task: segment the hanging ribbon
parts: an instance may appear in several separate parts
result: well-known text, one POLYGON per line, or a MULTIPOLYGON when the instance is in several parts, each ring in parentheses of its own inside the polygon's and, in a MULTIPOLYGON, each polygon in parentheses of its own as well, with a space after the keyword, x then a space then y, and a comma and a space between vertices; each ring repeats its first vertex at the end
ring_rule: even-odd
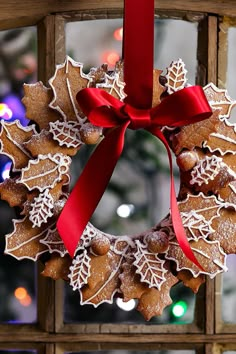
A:
POLYGON ((72 258, 82 234, 105 190, 118 160, 123 150, 125 133, 126 129, 146 129, 164 143, 168 154, 171 174, 171 191, 170 204, 173 227, 180 246, 186 256, 195 264, 202 269, 191 249, 186 236, 178 208, 174 184, 171 154, 169 146, 159 127, 166 125, 176 127, 196 122, 203 119, 209 118, 212 112, 202 88, 198 86, 188 87, 164 98, 157 107, 151 108, 152 97, 153 53, 153 29, 154 7, 153 1, 139 0, 126 0, 125 5, 125 22, 124 57, 126 89, 127 97, 124 103, 102 90, 94 88, 82 89, 77 96, 78 103, 92 124, 106 128, 111 128, 98 146, 86 165, 73 190, 57 222, 57 228, 72 258), (141 49, 147 48, 143 53, 142 60, 138 59, 141 44, 141 49), (141 35, 138 42, 135 38, 137 27, 141 35), (145 75, 138 76, 145 67, 145 75), (128 44, 132 37, 132 46, 128 44))

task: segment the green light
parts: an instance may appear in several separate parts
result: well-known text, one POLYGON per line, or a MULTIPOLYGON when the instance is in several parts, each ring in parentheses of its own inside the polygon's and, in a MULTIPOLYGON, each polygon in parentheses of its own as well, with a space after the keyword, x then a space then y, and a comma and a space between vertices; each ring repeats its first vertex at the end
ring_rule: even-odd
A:
POLYGON ((180 318, 180 317, 184 316, 185 312, 186 314, 187 308, 188 307, 186 302, 182 301, 179 301, 175 303, 172 308, 172 314, 176 317, 180 318))

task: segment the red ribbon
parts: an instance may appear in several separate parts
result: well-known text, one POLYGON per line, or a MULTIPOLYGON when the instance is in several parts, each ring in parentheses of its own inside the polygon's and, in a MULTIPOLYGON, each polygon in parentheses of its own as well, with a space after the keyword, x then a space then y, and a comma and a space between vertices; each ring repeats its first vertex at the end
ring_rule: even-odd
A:
POLYGON ((93 125, 110 128, 106 135, 89 160, 77 182, 57 222, 57 228, 72 258, 78 243, 84 230, 104 192, 123 149, 125 132, 128 127, 132 129, 146 129, 162 141, 167 149, 171 173, 171 211, 173 226, 178 241, 185 255, 195 264, 202 269, 194 255, 187 240, 178 208, 174 184, 171 154, 168 143, 160 130, 160 126, 168 125, 176 127, 196 122, 209 117, 212 113, 201 87, 197 86, 185 88, 165 98, 157 107, 151 108, 153 79, 153 62, 154 0, 125 0, 124 55, 124 73, 127 96, 124 103, 115 98, 103 90, 92 88, 81 90, 77 96, 80 107, 93 125), (139 40, 137 41, 137 30, 139 34, 139 40))
POLYGON ((111 128, 96 149, 85 167, 60 216, 57 225, 58 230, 71 256, 73 256, 80 237, 84 230, 104 192, 123 149, 125 132, 128 127, 131 129, 145 129, 160 139, 164 144, 167 150, 169 159, 171 174, 171 199, 170 203, 173 226, 175 233, 181 248, 189 259, 201 268, 190 247, 185 234, 177 204, 174 182, 171 154, 168 143, 159 127, 167 124, 175 127, 195 122, 207 118, 212 114, 211 109, 205 97, 203 90, 200 86, 192 86, 179 91, 167 97, 156 107, 149 109, 140 110, 120 101, 109 94, 105 91, 94 88, 81 90, 77 95, 77 99, 82 109, 92 124, 106 128, 111 128))

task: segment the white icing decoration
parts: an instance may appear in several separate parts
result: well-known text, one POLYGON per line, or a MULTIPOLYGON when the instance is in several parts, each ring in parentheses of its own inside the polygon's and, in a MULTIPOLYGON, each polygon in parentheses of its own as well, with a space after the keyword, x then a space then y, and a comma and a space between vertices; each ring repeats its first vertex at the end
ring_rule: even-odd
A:
POLYGON ((187 80, 186 76, 187 72, 186 68, 185 70, 185 65, 181 58, 176 61, 173 61, 170 66, 167 70, 167 76, 166 74, 167 83, 164 85, 167 87, 167 91, 170 95, 171 94, 182 89, 186 86, 187 80))
MULTIPOLYGON (((222 271, 226 272, 228 269, 226 265, 226 254, 221 247, 219 242, 218 240, 214 241, 209 241, 206 239, 204 239, 204 242, 208 244, 217 244, 218 246, 217 252, 218 251, 223 257, 224 261, 222 264, 219 260, 212 258, 212 261, 218 268, 218 269, 211 273, 203 270, 200 270, 197 266, 193 265, 191 268, 185 267, 186 266, 181 267, 178 259, 172 257, 167 254, 166 257, 167 259, 175 261, 176 265, 176 270, 179 271, 186 269, 190 271, 195 278, 200 274, 205 274, 209 276, 212 280, 217 274, 224 272, 222 271)), ((191 245, 191 247, 192 251, 203 256, 208 259, 211 259, 207 254, 191 245)), ((171 241, 170 244, 170 250, 172 245, 173 246, 177 248, 181 248, 177 242, 171 241)), ((184 254, 181 258, 185 258, 184 254)))
POLYGON ((27 219, 27 216, 22 219, 13 219, 14 231, 13 229, 12 233, 6 235, 5 238, 6 242, 6 246, 4 252, 6 254, 8 254, 12 256, 18 260, 25 259, 29 259, 35 261, 39 258, 42 254, 47 252, 47 250, 42 250, 44 251, 39 252, 33 257, 31 257, 24 255, 22 257, 18 257, 16 256, 12 253, 20 247, 23 247, 29 243, 38 239, 41 240, 43 236, 51 227, 51 225, 47 226, 49 227, 45 229, 39 233, 33 236, 29 239, 16 245, 15 247, 11 248, 8 247, 9 241, 16 231, 16 225, 23 222, 27 219))
POLYGON ((97 229, 90 223, 88 223, 81 237, 77 247, 76 250, 77 253, 79 250, 83 250, 85 247, 89 247, 93 238, 98 235, 105 235, 101 231, 97 229))
POLYGON ((114 90, 115 92, 118 96, 120 101, 123 101, 126 96, 126 95, 124 92, 124 88, 125 84, 119 80, 121 79, 120 78, 118 73, 114 73, 111 75, 109 75, 105 73, 105 82, 103 83, 97 83, 95 87, 103 89, 107 88, 110 90, 108 91, 111 95, 112 94, 114 90), (119 89, 116 88, 118 87, 119 89))
POLYGON ((195 230, 199 232, 203 238, 207 238, 210 234, 214 232, 214 230, 211 226, 212 222, 212 220, 207 221, 202 214, 198 214, 195 210, 191 210, 189 213, 181 212, 181 215, 183 226, 188 229, 190 233, 193 236, 188 236, 188 240, 196 240, 200 237, 195 235, 195 230))
POLYGON ((67 174, 69 170, 69 166, 71 162, 71 158, 69 156, 58 153, 54 155, 49 154, 47 155, 43 155, 39 154, 38 159, 34 160, 30 160, 28 166, 22 169, 22 174, 21 178, 16 182, 18 183, 22 183, 26 185, 29 190, 34 190, 32 189, 36 188, 41 192, 48 188, 54 188, 57 183, 57 182, 61 181, 63 175, 67 174), (49 160, 55 164, 55 166, 50 170, 46 170, 36 176, 34 175, 29 176, 28 178, 24 178, 24 172, 28 172, 32 167, 32 165, 36 165, 43 160, 49 160), (53 181, 53 183, 46 184, 45 177, 56 171, 58 175, 53 181), (38 178, 43 179, 44 183, 43 186, 35 185, 32 187, 27 183, 37 178, 38 178))
POLYGON ((55 122, 51 122, 49 123, 50 127, 49 130, 52 134, 53 135, 53 139, 57 141, 58 142, 60 146, 64 145, 68 148, 72 147, 77 148, 82 144, 82 142, 80 138, 79 130, 81 126, 81 125, 77 123, 72 121, 70 122, 63 122, 57 121, 55 122))
POLYGON ((90 266, 91 259, 88 255, 86 249, 84 249, 83 253, 82 253, 78 255, 73 259, 72 266, 70 266, 70 272, 68 276, 70 280, 70 284, 72 287, 74 291, 83 287, 83 285, 87 284, 89 278, 91 274, 90 269, 91 271, 91 264, 90 266))
POLYGON ((79 289, 81 300, 81 305, 90 304, 94 306, 95 308, 99 306, 100 304, 105 303, 109 303, 109 304, 113 303, 113 299, 115 294, 119 291, 119 288, 116 288, 113 292, 110 299, 106 299, 102 300, 98 303, 97 304, 92 302, 93 298, 96 298, 97 295, 103 291, 103 290, 112 279, 117 273, 120 269, 120 267, 122 263, 125 256, 125 254, 124 254, 120 256, 120 259, 118 265, 114 268, 109 277, 103 285, 99 288, 95 294, 94 294, 88 299, 84 301, 82 299, 83 299, 83 295, 81 291, 79 289))
POLYGON ((147 246, 143 245, 139 240, 136 240, 137 252, 134 254, 135 260, 133 264, 136 266, 136 273, 140 275, 141 281, 148 284, 149 288, 154 287, 160 290, 161 286, 166 280, 164 274, 168 271, 164 267, 165 260, 161 260, 158 256, 158 254, 155 254, 148 251, 147 246))
POLYGON ((221 108, 221 105, 228 105, 229 107, 228 113, 226 114, 221 114, 220 112, 219 117, 220 119, 229 118, 231 113, 232 108, 236 105, 236 101, 231 98, 228 93, 227 90, 223 89, 220 89, 212 83, 208 83, 203 89, 209 103, 212 108, 213 109, 217 109, 221 108), (225 101, 223 100, 216 101, 214 97, 214 93, 212 93, 212 91, 220 94, 224 94, 225 98, 225 101))
MULTIPOLYGON (((92 78, 90 76, 83 73, 83 64, 79 62, 74 61, 73 59, 68 56, 66 56, 65 62, 62 64, 56 66, 55 74, 54 75, 49 81, 49 85, 50 85, 52 89, 54 94, 54 98, 49 105, 52 109, 55 109, 59 111, 63 117, 66 122, 67 118, 64 112, 58 105, 56 106, 54 105, 56 101, 57 97, 57 96, 53 83, 57 75, 58 70, 63 69, 65 66, 66 72, 67 74, 68 72, 69 62, 72 66, 80 68, 80 76, 88 80, 88 86, 89 88, 89 83, 92 82, 92 78)), ((80 125, 81 125, 88 119, 85 117, 83 118, 80 116, 75 104, 71 90, 70 83, 68 79, 66 79, 66 84, 69 94, 70 99, 76 118, 80 125)))
POLYGON ((59 253, 61 257, 64 257, 68 252, 57 230, 56 225, 57 224, 53 224, 49 230, 47 232, 45 238, 41 239, 40 242, 41 243, 47 246, 50 253, 55 253, 53 252, 59 253))
MULTIPOLYGON (((32 135, 37 133, 36 128, 35 130, 35 125, 31 125, 26 127, 22 126, 19 120, 15 120, 14 122, 9 122, 9 123, 3 120, 1 120, 1 125, 3 130, 5 130, 7 134, 7 138, 19 149, 21 150, 24 155, 26 155, 30 160, 32 157, 28 151, 26 150, 22 144, 18 144, 16 140, 12 139, 12 137, 9 132, 7 128, 9 126, 15 125, 21 130, 25 132, 32 132, 32 135)), ((21 169, 17 169, 14 167, 15 165, 15 161, 14 156, 11 155, 3 151, 4 145, 2 141, 0 139, 0 153, 1 153, 7 156, 13 161, 13 170, 14 172, 21 171, 21 169)))
MULTIPOLYGON (((235 145, 235 149, 223 151, 220 147, 213 148, 213 149, 209 146, 207 141, 206 140, 203 144, 203 148, 208 148, 211 153, 218 152, 223 156, 228 153, 236 154, 236 140, 219 133, 212 133, 209 135, 218 138, 222 140, 222 143, 227 142, 228 142, 235 145)), ((229 127, 233 127, 235 134, 236 132, 236 125, 235 123, 233 124, 224 119, 223 120, 225 125, 226 125, 229 127)))
POLYGON ((44 192, 40 193, 38 197, 36 197, 31 205, 31 209, 29 213, 29 219, 32 223, 34 228, 35 227, 40 227, 42 223, 45 223, 49 220, 47 219, 53 216, 53 212, 52 212, 54 205, 54 203, 53 198, 49 192, 49 189, 46 189, 44 192))
POLYGON ((203 184, 208 184, 209 181, 214 179, 218 174, 220 170, 223 166, 222 162, 222 158, 218 157, 215 155, 209 157, 207 156, 203 159, 199 161, 199 163, 195 166, 194 167, 191 173, 192 179, 190 180, 190 184, 197 184, 200 186, 203 184))

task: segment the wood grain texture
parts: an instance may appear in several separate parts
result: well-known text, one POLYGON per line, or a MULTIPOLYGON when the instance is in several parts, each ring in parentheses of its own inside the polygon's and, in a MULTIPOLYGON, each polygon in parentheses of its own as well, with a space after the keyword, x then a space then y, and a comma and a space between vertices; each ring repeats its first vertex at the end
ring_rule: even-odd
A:
MULTIPOLYGON (((65 1, 57 0, 37 0, 39 1, 30 0, 20 1, 18 0, 0 1, 0 28, 2 29, 13 28, 21 26, 35 25, 47 15, 55 13, 59 14, 63 12, 76 11, 87 11, 97 9, 105 9, 109 10, 114 9, 123 9, 123 0, 69 0, 65 1)), ((206 1, 200 0, 155 0, 155 6, 157 10, 162 10, 175 12, 182 11, 187 11, 217 14, 223 16, 236 16, 236 8, 233 4, 232 0, 225 1, 221 0, 210 0, 206 1)))
POLYGON ((48 333, 40 330, 36 331, 26 332, 19 333, 16 329, 14 332, 12 328, 11 333, 7 332, 1 331, 0 336, 0 348, 6 347, 6 342, 11 344, 10 348, 17 343, 18 347, 26 344, 30 347, 37 345, 41 343, 72 343, 76 344, 85 343, 99 343, 105 348, 107 344, 112 345, 114 349, 118 343, 127 344, 132 344, 133 348, 138 347, 141 349, 150 344, 165 344, 165 346, 173 345, 182 349, 184 345, 194 347, 197 345, 215 343, 219 343, 236 348, 236 338, 235 334, 194 334, 190 333, 176 334, 171 333, 167 334, 145 334, 147 335, 139 334, 124 334, 120 333, 114 334, 73 334, 62 334, 48 333), (35 345, 31 344, 35 342, 35 345))

